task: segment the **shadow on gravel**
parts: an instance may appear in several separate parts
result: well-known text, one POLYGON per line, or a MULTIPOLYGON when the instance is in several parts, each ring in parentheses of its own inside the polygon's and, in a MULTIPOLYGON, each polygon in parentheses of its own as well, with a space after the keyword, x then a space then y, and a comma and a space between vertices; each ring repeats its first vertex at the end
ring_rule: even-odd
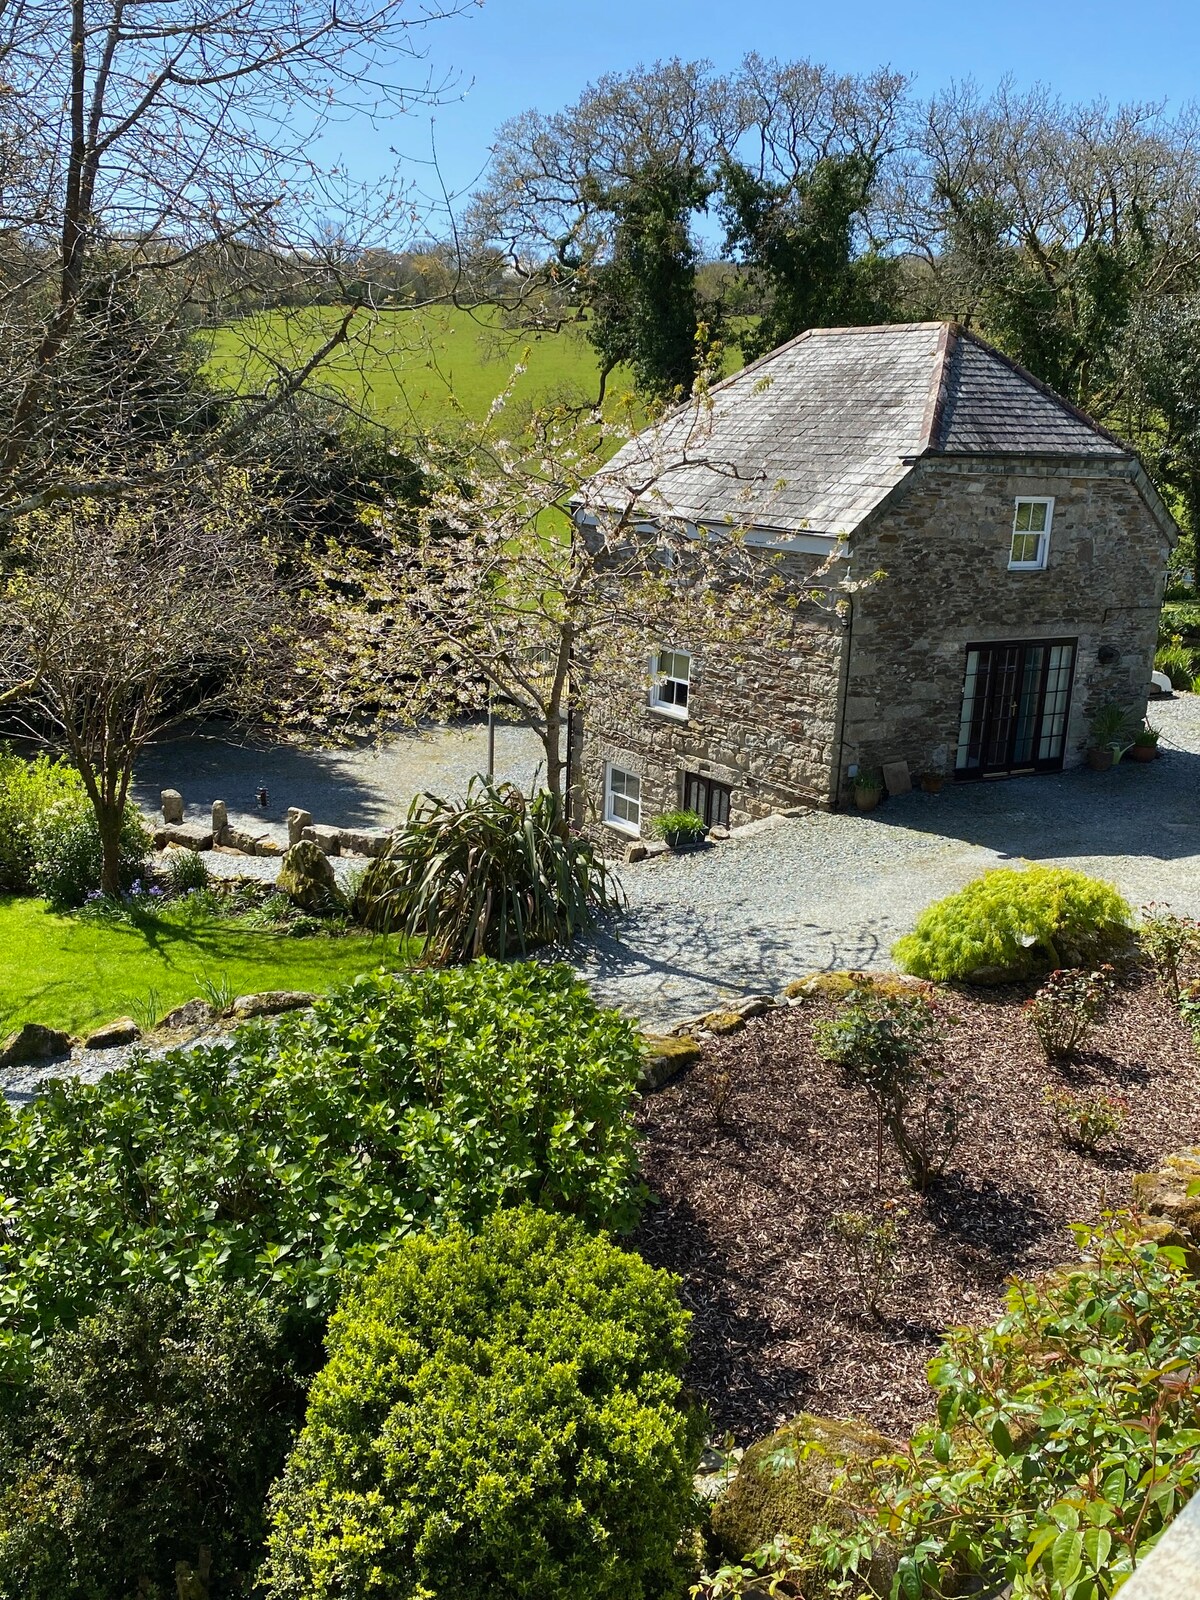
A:
POLYGON ((1194 798, 1200 787, 1200 754, 1175 748, 1150 765, 1125 761, 1105 774, 1078 767, 1062 773, 947 786, 938 796, 915 792, 889 800, 870 815, 870 822, 963 841, 1020 861, 1070 856, 1143 855, 1153 859, 1172 860, 1200 855, 1200 817, 1194 798))

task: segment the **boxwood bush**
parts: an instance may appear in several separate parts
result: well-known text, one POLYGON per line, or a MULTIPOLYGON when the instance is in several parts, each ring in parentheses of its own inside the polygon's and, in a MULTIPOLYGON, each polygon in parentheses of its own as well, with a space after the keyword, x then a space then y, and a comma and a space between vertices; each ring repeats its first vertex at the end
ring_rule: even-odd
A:
POLYGON ((266 1493, 281 1469, 302 1421, 307 1373, 299 1370, 279 1324, 249 1289, 213 1285, 193 1295, 161 1285, 133 1292, 53 1340, 18 1391, 6 1390, 0 1417, 0 1595, 5 1600, 73 1600, 97 1596, 167 1600, 194 1590, 176 1583, 176 1563, 186 1563, 214 1597, 246 1594, 263 1550, 266 1493))
POLYGON ((460 1222, 473 1229, 496 1207, 528 1200, 578 1216, 591 1225, 621 1228, 635 1221, 640 1200, 631 1100, 643 1058, 633 1027, 614 1012, 600 1011, 568 967, 480 962, 466 969, 361 978, 304 1014, 242 1028, 228 1041, 142 1060, 90 1084, 74 1080, 51 1084, 30 1107, 0 1112, 0 1369, 19 1369, 30 1347, 128 1287, 148 1280, 195 1285, 215 1280, 243 1282, 319 1329, 337 1294, 340 1273, 365 1268, 408 1232, 460 1222))
POLYGON ((330 1324, 328 1364, 313 1382, 305 1428, 274 1495, 269 1555, 260 1581, 269 1600, 439 1596, 476 1600, 519 1595, 526 1600, 650 1600, 683 1592, 676 1550, 693 1514, 692 1477, 700 1452, 703 1421, 686 1406, 681 1383, 688 1317, 678 1304, 674 1280, 570 1220, 525 1208, 494 1214, 473 1238, 454 1228, 441 1240, 413 1237, 349 1293, 330 1324))
POLYGON ((1017 978, 1053 968, 1096 964, 1114 952, 1129 937, 1132 909, 1111 885, 1068 869, 1034 866, 1022 870, 1000 869, 988 872, 962 890, 935 903, 923 912, 913 933, 898 940, 891 953, 902 970, 935 981, 964 979, 988 967, 1017 978))

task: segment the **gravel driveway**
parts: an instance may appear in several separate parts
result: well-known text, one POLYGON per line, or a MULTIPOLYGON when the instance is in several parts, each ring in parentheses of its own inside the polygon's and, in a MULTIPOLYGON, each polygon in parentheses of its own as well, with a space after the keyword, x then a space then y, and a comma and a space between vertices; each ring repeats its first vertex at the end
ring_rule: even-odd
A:
POLYGON ((1200 917, 1200 697, 1187 695, 1151 707, 1151 719, 1162 731, 1163 758, 1149 766, 1125 762, 1106 774, 1074 769, 1062 774, 948 788, 935 797, 918 792, 888 801, 872 814, 815 812, 686 856, 662 856, 621 870, 631 910, 609 933, 596 937, 580 963, 598 998, 659 1027, 699 1013, 729 998, 778 990, 790 978, 813 970, 886 968, 892 941, 911 928, 922 908, 991 867, 1024 859, 1070 866, 1114 882, 1135 906, 1155 899, 1200 917))
MULTIPOLYGON (((1165 755, 1151 766, 1125 762, 1104 775, 1079 768, 1063 774, 964 786, 889 800, 873 813, 820 813, 784 820, 690 855, 658 857, 620 870, 630 914, 570 953, 600 998, 659 1028, 740 995, 776 991, 792 976, 819 969, 886 967, 890 946, 927 904, 997 864, 1025 859, 1069 865, 1113 881, 1135 905, 1158 899, 1200 917, 1200 696, 1185 695, 1152 707, 1165 755)), ((213 739, 193 739, 157 748, 138 774, 136 798, 153 810, 162 786, 182 790, 190 820, 205 817, 213 798, 226 799, 236 825, 261 827, 286 841, 286 807, 301 804, 319 820, 350 827, 382 826, 401 820, 412 796, 423 789, 457 795, 486 761, 486 732, 480 725, 395 739, 382 749, 256 752, 213 739), (271 804, 265 815, 254 807, 254 790, 266 782, 271 804)), ((538 764, 539 744, 527 729, 497 729, 497 776, 528 786, 538 764)), ((275 875, 277 861, 209 856, 213 871, 275 875)))

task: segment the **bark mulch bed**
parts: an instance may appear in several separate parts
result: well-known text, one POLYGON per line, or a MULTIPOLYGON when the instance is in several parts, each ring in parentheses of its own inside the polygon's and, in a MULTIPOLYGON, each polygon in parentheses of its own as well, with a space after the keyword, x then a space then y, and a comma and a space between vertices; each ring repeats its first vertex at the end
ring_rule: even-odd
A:
POLYGON ((1195 1045, 1169 1001, 1145 978, 1129 979, 1073 1063, 1050 1067, 1021 1008, 1033 988, 942 993, 955 1024, 949 1029, 944 1062, 963 1097, 962 1136, 943 1180, 922 1198, 907 1187, 893 1152, 886 1148, 882 1191, 876 1188, 875 1117, 867 1096, 818 1058, 812 1042, 812 1023, 837 1011, 825 998, 775 1011, 708 1045, 699 1063, 642 1103, 646 1179, 654 1196, 634 1242, 648 1261, 679 1274, 693 1319, 691 1383, 709 1409, 715 1431, 745 1444, 801 1410, 864 1419, 900 1438, 933 1409, 924 1370, 946 1326, 994 1319, 1009 1275, 1030 1276, 1075 1255, 1067 1224, 1130 1202, 1130 1179, 1178 1147, 1200 1141, 1200 1076, 1195 1045), (865 1310, 852 1269, 828 1231, 832 1214, 852 1208, 878 1214, 903 1209, 898 1278, 878 1319, 865 1310), (1060 1143, 1041 1100, 1043 1085, 1100 1088, 1125 1098, 1126 1126, 1106 1150, 1091 1158, 1060 1143), (717 1118, 722 1074, 728 1074, 728 1104, 717 1118))

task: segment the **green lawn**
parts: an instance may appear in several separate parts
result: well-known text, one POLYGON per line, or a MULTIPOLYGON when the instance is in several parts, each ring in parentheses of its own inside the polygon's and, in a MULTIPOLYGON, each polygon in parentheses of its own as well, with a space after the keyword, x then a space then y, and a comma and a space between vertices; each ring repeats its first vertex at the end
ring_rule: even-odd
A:
MULTIPOLYGON (((575 399, 597 397, 599 365, 582 327, 538 335, 504 331, 495 308, 468 310, 441 307, 362 314, 355 322, 353 340, 321 369, 319 381, 337 389, 380 420, 403 431, 406 425, 453 422, 456 404, 470 417, 481 421, 520 360, 528 364, 515 384, 514 405, 527 405, 568 390, 575 399)), ((340 320, 338 308, 309 308, 301 311, 267 313, 225 326, 214 333, 209 368, 215 379, 235 389, 259 389, 275 373, 266 353, 297 365, 340 320)), ((628 375, 611 377, 607 391, 615 403, 631 386, 628 375)))
POLYGON ((271 989, 326 991, 380 965, 397 966, 397 940, 362 936, 292 938, 222 920, 190 921, 170 912, 138 922, 102 922, 51 913, 40 899, 0 897, 0 1032, 31 1020, 78 1034, 102 1022, 151 1007, 157 1016, 200 993, 199 980, 227 981, 235 995, 271 989))

